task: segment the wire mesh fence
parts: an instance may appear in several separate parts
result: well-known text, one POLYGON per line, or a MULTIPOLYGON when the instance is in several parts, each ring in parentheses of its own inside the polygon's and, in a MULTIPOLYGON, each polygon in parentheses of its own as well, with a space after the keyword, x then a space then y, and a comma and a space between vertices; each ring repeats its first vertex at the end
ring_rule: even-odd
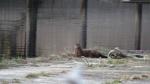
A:
POLYGON ((11 58, 12 56, 16 57, 17 56, 22 56, 24 55, 24 51, 25 49, 24 45, 25 37, 24 39, 25 33, 25 0, 1 0, 0 3, 0 12, 1 10, 0 15, 0 55, 1 59, 4 58, 11 58))
MULTIPOLYGON (((137 31, 137 3, 116 3, 104 0, 88 0, 86 12, 82 12, 82 0, 1 0, 0 3, 0 11, 1 9, 0 16, 0 54, 2 58, 4 54, 8 56, 23 56, 27 54, 27 52, 35 54, 38 56, 42 55, 44 56, 48 56, 52 54, 57 54, 65 50, 73 51, 74 47, 73 47, 75 43, 80 43, 82 34, 80 33, 86 32, 86 44, 87 48, 99 47, 110 48, 119 47, 122 49, 132 50, 136 49, 136 45, 137 39, 136 35, 137 31), (87 29, 84 30, 83 27, 84 14, 88 15, 87 16, 86 23, 87 29), (33 1, 29 6, 27 1, 33 1), (28 15, 29 12, 29 17, 28 15)), ((140 44, 140 49, 145 50, 150 49, 149 40, 149 34, 150 28, 149 30, 150 16, 149 18, 150 10, 150 4, 142 3, 142 25, 140 44)))

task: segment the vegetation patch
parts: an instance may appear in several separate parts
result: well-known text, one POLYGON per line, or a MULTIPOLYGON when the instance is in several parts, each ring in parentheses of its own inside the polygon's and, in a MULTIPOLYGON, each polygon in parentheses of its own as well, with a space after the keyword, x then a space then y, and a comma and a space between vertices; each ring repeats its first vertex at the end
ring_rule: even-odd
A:
POLYGON ((51 73, 47 73, 42 71, 42 72, 39 73, 39 77, 40 76, 50 77, 48 76, 51 75, 51 73))
POLYGON ((26 75, 26 78, 38 78, 40 76, 49 77, 51 75, 58 75, 58 73, 51 73, 49 72, 47 73, 43 71, 39 73, 30 73, 26 75))
POLYGON ((54 72, 52 73, 51 72, 47 73, 49 76, 52 75, 59 75, 59 73, 54 72))
POLYGON ((130 75, 123 75, 121 78, 121 79, 126 81, 129 80, 130 80, 130 75))
POLYGON ((108 64, 113 64, 117 65, 122 64, 128 64, 127 58, 126 60, 124 59, 110 59, 112 60, 108 60, 107 63, 108 64))
POLYGON ((99 64, 99 67, 107 67, 107 65, 105 64, 99 64))
POLYGON ((18 64, 26 64, 27 62, 28 61, 24 59, 19 57, 20 58, 12 58, 11 60, 17 63, 18 64))
POLYGON ((136 74, 134 75, 124 75, 122 78, 122 80, 144 80, 142 79, 146 78, 150 77, 150 74, 136 74))
POLYGON ((140 75, 132 75, 134 76, 130 76, 130 80, 143 80, 143 77, 140 75))
POLYGON ((0 69, 5 68, 7 68, 7 62, 5 61, 1 61, 0 64, 0 69))
POLYGON ((12 83, 20 83, 22 82, 18 79, 13 79, 12 83))
POLYGON ((94 68, 99 67, 99 64, 89 64, 88 68, 89 67, 94 68))
POLYGON ((10 83, 4 80, 0 83, 3 84, 8 84, 10 83))
POLYGON ((39 56, 41 57, 31 58, 27 58, 27 60, 28 62, 36 64, 37 63, 46 63, 51 62, 49 61, 53 58, 49 57, 39 56))
POLYGON ((116 59, 115 64, 125 64, 124 60, 117 60, 116 59))
POLYGON ((114 59, 116 60, 112 59, 114 60, 109 60, 108 59, 107 64, 125 64, 125 61, 121 59, 114 59))
POLYGON ((91 64, 93 63, 89 64, 88 68, 89 67, 93 68, 100 67, 107 67, 108 64, 111 64, 115 66, 116 65, 125 65, 126 66, 127 65, 129 61, 126 59, 110 59, 112 60, 108 60, 104 62, 101 61, 100 63, 91 64))
POLYGON ((0 69, 6 68, 12 66, 10 67, 14 66, 18 66, 18 64, 26 64, 27 62, 28 61, 22 58, 13 58, 11 59, 4 59, 0 61, 0 69))
POLYGON ((141 74, 141 76, 146 78, 150 77, 150 74, 141 74))
POLYGON ((105 84, 122 84, 122 81, 120 80, 115 80, 111 82, 102 83, 105 84))
POLYGON ((86 68, 92 68, 103 67, 107 67, 107 65, 103 63, 100 64, 96 63, 98 64, 94 63, 96 64, 92 63, 87 65, 89 66, 86 68))
POLYGON ((39 76, 39 74, 34 73, 30 73, 26 75, 26 78, 38 78, 39 76))
POLYGON ((70 51, 69 49, 64 49, 64 50, 60 52, 60 56, 69 56, 73 55, 74 56, 73 52, 74 54, 74 51, 70 51))

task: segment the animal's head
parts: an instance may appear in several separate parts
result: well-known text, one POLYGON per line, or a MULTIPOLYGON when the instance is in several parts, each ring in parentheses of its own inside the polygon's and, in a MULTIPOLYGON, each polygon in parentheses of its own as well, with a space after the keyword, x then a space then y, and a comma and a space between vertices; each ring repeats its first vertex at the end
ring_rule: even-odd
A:
POLYGON ((74 47, 75 49, 80 48, 81 48, 81 45, 79 44, 75 44, 74 47))
POLYGON ((83 55, 83 52, 80 44, 76 44, 74 45, 75 51, 75 55, 79 57, 83 55))

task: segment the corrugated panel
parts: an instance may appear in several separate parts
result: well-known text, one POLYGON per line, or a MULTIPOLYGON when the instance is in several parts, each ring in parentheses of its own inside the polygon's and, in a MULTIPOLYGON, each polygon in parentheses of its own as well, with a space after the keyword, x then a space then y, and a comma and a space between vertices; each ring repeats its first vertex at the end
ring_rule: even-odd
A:
POLYGON ((142 26, 142 30, 141 35, 142 33, 141 40, 141 49, 148 50, 150 49, 150 5, 149 4, 145 4, 144 6, 143 4, 143 15, 142 13, 143 17, 142 15, 143 18, 142 23, 143 21, 142 26))
POLYGON ((0 11, 1 9, 0 16, 0 43, 2 50, 1 48, 0 54, 3 55, 13 56, 24 55, 24 43, 25 37, 24 39, 25 29, 25 4, 26 6, 25 1, 27 0, 0 0, 0 11))
MULTIPOLYGON (((136 23, 136 4, 132 3, 114 3, 106 1, 100 0, 89 0, 88 3, 88 15, 87 36, 87 46, 88 48, 92 48, 96 46, 101 47, 110 48, 119 47, 122 49, 135 49, 135 43, 136 23)), ((80 9, 80 0, 62 0, 62 2, 56 0, 52 6, 52 0, 44 0, 44 3, 40 6, 39 11, 38 17, 37 46, 37 52, 41 55, 48 55, 53 53, 57 53, 64 50, 64 48, 68 49, 72 51, 73 49, 73 45, 79 41, 82 22, 81 24, 80 9)), ((146 34, 142 34, 142 49, 147 49, 150 48, 145 46, 148 45, 148 33, 146 34)), ((146 12, 143 18, 146 22, 150 20, 144 17, 148 17, 149 12, 146 12)), ((144 5, 144 9, 149 9, 147 8, 149 7, 144 5)), ((148 27, 148 25, 146 26, 144 21, 143 23, 144 27, 148 27)))
POLYGON ((52 0, 44 0, 44 3, 40 6, 39 10, 38 19, 37 38, 37 52, 41 55, 46 55, 55 54, 65 50, 65 49, 72 50, 75 43, 79 42, 79 32, 81 27, 80 26, 80 21, 79 19, 80 15, 79 11, 80 7, 80 0, 67 0, 55 1, 53 5, 52 4, 52 0))
POLYGON ((93 1, 89 1, 88 18, 88 47, 98 46, 101 47, 105 47, 110 48, 119 47, 122 49, 135 49, 135 28, 136 30, 135 21, 135 6, 136 8, 135 4, 127 4, 103 2, 95 0, 93 1))

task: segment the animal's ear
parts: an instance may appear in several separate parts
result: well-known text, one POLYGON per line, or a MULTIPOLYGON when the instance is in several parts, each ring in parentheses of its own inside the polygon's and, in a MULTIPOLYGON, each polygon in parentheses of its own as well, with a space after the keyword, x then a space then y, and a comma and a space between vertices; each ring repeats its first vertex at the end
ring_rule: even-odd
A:
POLYGON ((74 47, 76 48, 80 48, 81 47, 80 44, 75 44, 74 47))

